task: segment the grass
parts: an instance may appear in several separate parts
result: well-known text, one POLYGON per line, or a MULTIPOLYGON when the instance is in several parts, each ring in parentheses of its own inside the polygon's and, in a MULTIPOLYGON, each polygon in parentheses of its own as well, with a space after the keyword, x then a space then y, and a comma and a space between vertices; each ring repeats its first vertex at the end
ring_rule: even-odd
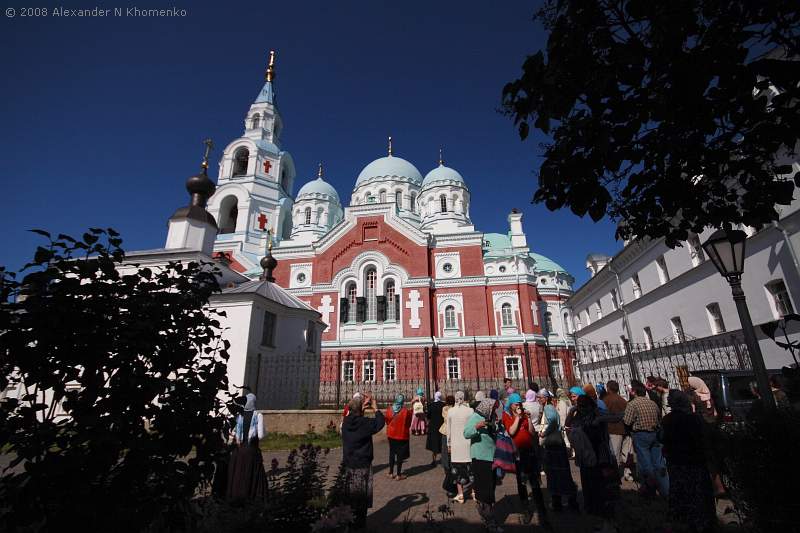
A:
POLYGON ((321 434, 311 432, 300 435, 290 435, 282 433, 267 433, 264 438, 260 440, 260 447, 262 451, 290 450, 298 447, 302 444, 310 444, 324 448, 336 448, 341 447, 341 436, 336 432, 327 431, 321 434))

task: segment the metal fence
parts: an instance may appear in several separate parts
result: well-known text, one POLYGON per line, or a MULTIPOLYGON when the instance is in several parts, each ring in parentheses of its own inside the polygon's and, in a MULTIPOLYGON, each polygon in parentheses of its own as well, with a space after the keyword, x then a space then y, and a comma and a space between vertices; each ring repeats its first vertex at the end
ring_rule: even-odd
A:
POLYGON ((691 371, 721 369, 751 369, 751 363, 747 348, 743 340, 733 335, 719 335, 712 337, 697 339, 686 339, 681 342, 672 341, 649 344, 579 344, 576 353, 579 380, 584 383, 603 383, 612 379, 622 384, 629 384, 632 378, 644 381, 647 376, 654 376, 666 379, 671 387, 680 388, 684 386, 691 371))
POLYGON ((357 392, 370 392, 381 403, 392 401, 398 392, 411 397, 419 387, 429 397, 438 390, 447 395, 462 389, 470 398, 479 390, 501 389, 504 379, 511 378, 514 388, 525 391, 531 381, 547 387, 568 385, 573 382, 571 352, 525 343, 517 346, 484 345, 460 346, 452 348, 424 347, 401 350, 392 349, 329 351, 322 353, 320 364, 319 405, 326 407, 341 407, 357 392))

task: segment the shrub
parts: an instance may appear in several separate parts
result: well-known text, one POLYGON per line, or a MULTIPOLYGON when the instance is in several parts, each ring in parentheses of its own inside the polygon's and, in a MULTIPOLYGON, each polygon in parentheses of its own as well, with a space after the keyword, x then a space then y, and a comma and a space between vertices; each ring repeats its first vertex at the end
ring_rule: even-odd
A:
POLYGON ((37 249, 33 261, 23 268, 24 278, 16 282, 16 274, 0 270, 0 391, 11 385, 24 393, 0 403, 0 446, 13 460, 0 479, 0 530, 80 528, 86 530, 139 531, 155 523, 180 527, 198 486, 211 481, 216 460, 223 449, 227 421, 218 392, 227 389, 227 341, 220 341, 215 311, 206 309, 209 296, 220 288, 211 265, 173 262, 161 268, 140 268, 128 264, 124 273, 118 270, 124 259, 120 236, 112 230, 92 229, 79 240, 61 234, 54 239, 46 232, 35 230, 51 242, 37 249))

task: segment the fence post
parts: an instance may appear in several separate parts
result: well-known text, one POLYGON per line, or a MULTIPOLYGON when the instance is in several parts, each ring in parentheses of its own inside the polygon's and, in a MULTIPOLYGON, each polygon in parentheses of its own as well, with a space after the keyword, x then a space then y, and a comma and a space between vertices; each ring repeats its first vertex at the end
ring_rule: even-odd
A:
POLYGON ((336 384, 335 388, 336 392, 336 405, 337 411, 340 407, 341 377, 342 366, 341 361, 341 349, 337 353, 337 357, 336 384))
POLYGON ((545 354, 548 376, 550 380, 551 384, 551 388, 554 390, 558 388, 558 384, 554 376, 551 361, 551 355, 549 343, 548 341, 545 341, 545 354))
POLYGON ((523 344, 524 357, 527 370, 526 369, 527 375, 527 383, 524 384, 527 388, 529 383, 533 382, 533 377, 530 357, 529 346, 527 340, 523 344))
POLYGON ((476 387, 476 392, 481 390, 480 383, 480 378, 479 373, 478 362, 477 345, 475 336, 473 334, 474 363, 475 367, 476 387))
POLYGON ((431 357, 431 363, 432 375, 434 386, 434 391, 439 390, 438 381, 438 375, 437 362, 439 351, 438 346, 434 346, 432 350, 431 357))
POLYGON ((430 400, 431 396, 430 385, 430 377, 429 370, 430 354, 429 347, 426 346, 424 349, 424 369, 425 391, 426 399, 430 400))
POLYGON ((626 337, 623 338, 623 343, 628 361, 632 379, 640 381, 640 378, 637 365, 636 365, 635 361, 631 347, 630 340, 626 337))

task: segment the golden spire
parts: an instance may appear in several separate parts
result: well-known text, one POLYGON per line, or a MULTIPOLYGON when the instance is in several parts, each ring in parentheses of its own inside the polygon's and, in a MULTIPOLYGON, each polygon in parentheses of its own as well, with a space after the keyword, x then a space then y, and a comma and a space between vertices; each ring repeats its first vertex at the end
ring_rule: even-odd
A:
POLYGON ((272 238, 272 234, 271 229, 268 229, 267 232, 268 248, 269 252, 271 252, 273 245, 272 238))
POLYGON ((208 159, 210 152, 213 147, 212 139, 208 138, 203 141, 206 147, 201 166, 206 171, 208 167, 208 159))
POLYGON ((273 82, 275 75, 275 71, 274 67, 275 63, 275 51, 271 49, 270 53, 268 67, 266 73, 266 80, 269 82, 273 82))
POLYGON ((320 161, 318 168, 318 179, 322 179, 323 175, 323 166, 321 162, 320 161))
POLYGON ((388 156, 392 156, 393 155, 392 144, 392 138, 390 135, 388 138, 388 156))
POLYGON ((442 166, 444 165, 443 154, 443 150, 440 146, 439 151, 439 158, 438 162, 440 166, 442 166))

